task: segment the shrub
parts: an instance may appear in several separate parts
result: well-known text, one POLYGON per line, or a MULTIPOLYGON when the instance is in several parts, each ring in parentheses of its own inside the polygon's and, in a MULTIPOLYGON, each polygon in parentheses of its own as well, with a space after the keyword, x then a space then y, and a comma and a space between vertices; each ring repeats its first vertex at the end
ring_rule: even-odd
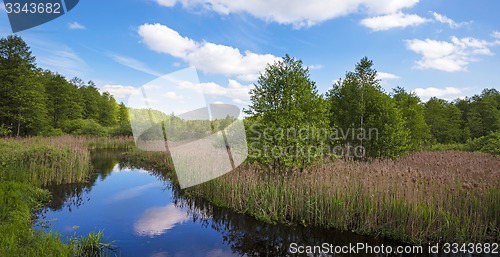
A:
POLYGON ((496 155, 500 155, 500 131, 495 131, 497 132, 490 133, 489 135, 470 140, 467 143, 467 147, 472 151, 478 151, 492 154, 496 155))

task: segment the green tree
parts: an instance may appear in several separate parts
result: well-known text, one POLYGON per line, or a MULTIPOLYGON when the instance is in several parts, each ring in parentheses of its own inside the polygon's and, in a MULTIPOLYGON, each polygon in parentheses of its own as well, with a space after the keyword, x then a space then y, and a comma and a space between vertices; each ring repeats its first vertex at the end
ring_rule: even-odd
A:
POLYGON ((462 124, 462 119, 461 121, 462 114, 459 108, 445 100, 433 97, 429 101, 425 103, 425 119, 430 128, 430 131, 434 141, 442 144, 455 143, 460 142, 463 137, 461 128, 462 124))
POLYGON ((130 120, 129 109, 122 103, 119 104, 118 115, 118 127, 114 130, 112 134, 115 135, 125 136, 132 135, 132 130, 130 120))
POLYGON ((495 89, 484 89, 481 95, 472 97, 469 103, 469 107, 467 113, 465 122, 470 132, 471 138, 476 138, 485 136, 493 132, 500 130, 500 93, 495 89))
POLYGON ((99 112, 101 96, 95 84, 90 80, 87 85, 79 87, 80 94, 81 96, 84 109, 83 110, 83 119, 93 119, 98 122, 99 118, 99 112))
POLYGON ((99 103, 99 113, 98 111, 99 117, 99 122, 102 126, 111 127, 109 126, 114 126, 118 124, 118 115, 119 107, 116 101, 110 93, 106 92, 105 92, 100 96, 99 103))
POLYGON ((323 98, 318 94, 315 84, 309 77, 309 70, 303 67, 302 61, 286 55, 283 59, 267 66, 265 70, 260 76, 254 89, 250 90, 251 104, 246 112, 256 123, 248 130, 252 131, 249 138, 249 143, 252 156, 262 163, 270 165, 275 170, 286 170, 294 168, 302 168, 321 157, 325 139, 320 136, 312 136, 323 130, 327 129, 328 122, 327 115, 327 107, 323 98))
POLYGON ((7 36, 9 37, 0 39, 0 99, 0 120, 3 127, 10 131, 16 136, 36 134, 45 128, 47 121, 47 112, 45 107, 44 88, 40 81, 39 76, 36 72, 35 58, 32 54, 28 46, 20 36, 7 36))
POLYGON ((395 157, 404 154, 409 150, 408 143, 409 131, 405 128, 403 119, 400 111, 391 97, 383 92, 378 79, 376 70, 372 68, 373 62, 365 57, 357 64, 354 72, 347 72, 345 79, 341 80, 334 84, 327 94, 328 100, 330 104, 330 124, 338 130, 337 136, 340 140, 339 141, 346 149, 344 154, 354 154, 359 157, 361 156, 372 157, 395 157), (349 147, 355 148, 355 153, 349 152, 349 147), (361 153, 356 149, 362 149, 361 153))
POLYGON ((47 95, 47 105, 49 117, 51 117, 52 125, 55 128, 59 128, 61 122, 68 120, 73 120, 82 118, 83 107, 80 103, 80 96, 77 87, 69 82, 62 76, 58 74, 54 74, 49 71, 43 73, 45 87, 45 91, 47 95))
POLYGON ((429 141, 431 137, 430 133, 430 129, 425 120, 425 115, 424 117, 425 110, 424 106, 420 104, 421 100, 415 93, 410 93, 406 92, 404 88, 398 86, 394 91, 393 98, 396 102, 396 106, 400 109, 404 120, 404 127, 410 131, 410 137, 409 142, 411 150, 419 150, 423 148, 429 141))

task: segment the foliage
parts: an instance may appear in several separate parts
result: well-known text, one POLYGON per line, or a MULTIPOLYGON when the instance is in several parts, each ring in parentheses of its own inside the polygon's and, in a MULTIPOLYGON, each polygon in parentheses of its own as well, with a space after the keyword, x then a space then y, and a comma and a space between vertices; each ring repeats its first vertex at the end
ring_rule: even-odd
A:
POLYGON ((461 115, 462 115, 460 109, 453 104, 448 102, 444 100, 433 97, 429 101, 425 103, 425 117, 426 121, 430 128, 430 131, 434 141, 438 143, 448 144, 449 143, 455 143, 459 142, 462 137, 461 122, 462 124, 461 115))
POLYGON ((246 113, 253 116, 253 120, 257 122, 252 128, 258 135, 249 138, 250 150, 256 150, 251 153, 253 158, 266 165, 271 165, 273 169, 278 170, 297 168, 303 168, 323 156, 318 150, 322 150, 326 142, 325 138, 311 136, 328 127, 326 103, 318 93, 315 84, 309 77, 309 70, 303 67, 302 61, 286 56, 281 60, 267 66, 259 78, 255 88, 250 91, 251 103, 246 113))
POLYGON ((36 133, 39 128, 45 126, 47 121, 47 112, 45 106, 45 89, 39 78, 38 74, 35 71, 35 59, 26 43, 19 36, 7 36, 9 37, 0 39, 0 100, 0 122, 14 135, 18 136, 36 133))
POLYGON ((377 78, 377 71, 372 68, 373 62, 365 57, 357 64, 354 72, 347 72, 345 79, 341 80, 334 84, 332 89, 330 89, 327 95, 330 106, 330 125, 338 128, 342 133, 340 139, 341 144, 345 147, 352 146, 362 150, 362 153, 353 153, 357 156, 365 157, 394 157, 402 155, 408 152, 409 148, 407 141, 411 132, 405 126, 401 111, 397 108, 394 100, 384 93, 377 78))
POLYGON ((493 132, 486 136, 481 137, 474 139, 468 141, 467 144, 468 149, 472 151, 478 151, 492 154, 496 155, 500 155, 500 131, 496 131, 498 132, 493 132))
POLYGON ((86 84, 80 79, 74 78, 70 81, 58 74, 50 71, 43 71, 35 65, 35 58, 32 54, 28 45, 18 35, 0 39, 0 99, 0 136, 7 136, 60 135, 61 129, 66 133, 68 124, 79 123, 84 120, 76 134, 103 136, 108 134, 107 130, 114 131, 121 135, 130 134, 130 124, 126 117, 127 113, 122 103, 121 107, 108 92, 100 93, 95 84, 91 80, 86 84), (99 126, 95 129, 89 128, 94 124, 88 121, 95 120, 99 126))
POLYGON ((410 93, 406 92, 404 88, 398 87, 394 90, 393 98, 395 101, 397 106, 401 112, 404 120, 404 125, 405 129, 409 130, 410 134, 409 144, 410 149, 414 151, 423 149, 429 142, 431 136, 429 127, 425 121, 425 117, 424 114, 425 110, 424 106, 420 102, 420 98, 414 93, 410 93))
POLYGON ((112 244, 114 242, 104 242, 104 234, 102 230, 97 232, 92 232, 85 236, 80 237, 76 238, 71 238, 70 245, 74 246, 73 249, 74 249, 73 253, 75 256, 88 257, 94 257, 109 256, 111 251, 115 248, 112 244))

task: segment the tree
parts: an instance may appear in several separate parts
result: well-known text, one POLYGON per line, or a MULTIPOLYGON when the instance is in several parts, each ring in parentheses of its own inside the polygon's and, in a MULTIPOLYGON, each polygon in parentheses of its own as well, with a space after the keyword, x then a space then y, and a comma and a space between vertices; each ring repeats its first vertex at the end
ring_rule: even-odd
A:
POLYGON ((455 143, 460 142, 462 137, 462 132, 461 128, 462 122, 461 118, 462 116, 460 109, 453 104, 445 100, 434 97, 425 103, 425 119, 430 128, 430 131, 434 141, 440 143, 444 144, 455 143))
POLYGON ((472 97, 469 103, 469 109, 468 109, 465 122, 470 132, 471 138, 476 138, 480 137, 485 136, 493 132, 500 130, 500 93, 495 89, 484 89, 481 95, 472 97))
POLYGON ((119 104, 118 115, 118 127, 113 131, 113 135, 117 135, 124 136, 132 135, 132 131, 129 113, 129 109, 122 103, 119 104))
POLYGON ((326 103, 318 93, 315 84, 309 77, 309 70, 303 67, 302 61, 286 55, 283 59, 267 66, 265 70, 260 76, 256 85, 250 92, 251 98, 251 104, 245 112, 251 116, 255 123, 250 129, 252 133, 248 140, 254 158, 265 164, 269 164, 276 170, 287 170, 293 167, 302 168, 323 156, 321 150, 325 143, 325 139, 318 136, 311 136, 316 132, 326 129, 328 124, 326 103))
POLYGON ((118 124, 118 113, 119 107, 116 101, 113 97, 109 92, 104 92, 101 96, 99 100, 99 123, 103 126, 114 126, 118 124))
POLYGON ((61 75, 47 71, 42 74, 43 78, 44 76, 45 91, 47 95, 47 105, 49 117, 51 117, 52 125, 55 128, 59 128, 61 122, 68 120, 73 120, 82 118, 83 107, 80 103, 80 99, 77 87, 69 82, 61 75))
POLYGON ((391 97, 384 93, 377 78, 377 74, 376 70, 372 68, 373 62, 365 57, 357 64, 354 72, 347 72, 345 79, 341 80, 334 84, 327 94, 328 100, 330 104, 330 124, 338 129, 337 135, 340 144, 346 148, 344 154, 353 154, 359 157, 395 157, 404 154, 409 150, 407 139, 409 136, 409 132, 404 126, 404 122, 400 111, 396 106, 394 101, 391 97), (356 150, 354 153, 348 150, 349 146, 356 150), (362 153, 357 149, 361 149, 362 153))
POLYGON ((395 101, 396 105, 400 110, 402 114, 404 121, 404 126, 410 133, 410 137, 409 142, 411 150, 419 150, 423 148, 429 141, 431 137, 430 133, 430 129, 425 120, 425 115, 424 117, 425 110, 424 106, 420 104, 420 98, 414 93, 409 93, 405 91, 403 87, 397 87, 394 91, 393 98, 395 101))
POLYGON ((9 37, 0 39, 0 97, 2 100, 0 103, 0 120, 4 127, 17 136, 31 134, 35 134, 44 128, 47 120, 46 116, 44 88, 35 72, 35 58, 32 54, 28 46, 20 36, 7 36, 9 37))
POLYGON ((87 85, 79 87, 78 91, 79 89, 83 102, 82 100, 84 107, 83 114, 83 118, 86 119, 93 119, 96 121, 100 120, 99 119, 99 107, 101 95, 98 90, 94 83, 90 80, 87 85))

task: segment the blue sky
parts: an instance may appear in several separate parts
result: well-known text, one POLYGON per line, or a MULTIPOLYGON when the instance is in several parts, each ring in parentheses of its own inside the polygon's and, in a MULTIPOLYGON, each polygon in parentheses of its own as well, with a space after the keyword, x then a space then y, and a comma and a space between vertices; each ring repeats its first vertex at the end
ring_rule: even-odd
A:
MULTIPOLYGON (((463 0, 312 0, 308 1, 230 0, 160 0, 88 1, 82 0, 72 11, 57 19, 37 27, 19 33, 30 45, 40 67, 59 72, 69 79, 76 76, 86 81, 93 80, 100 88, 111 92, 120 100, 125 100, 131 89, 144 85, 162 75, 193 66, 197 68, 200 82, 214 101, 218 99, 244 105, 248 102, 248 91, 266 64, 288 54, 301 60, 310 67, 311 78, 316 82, 320 93, 326 92, 334 81, 344 76, 364 55, 373 60, 387 93, 398 85, 414 91, 425 100, 434 95, 448 100, 480 93, 483 88, 500 88, 500 19, 498 15, 500 1, 492 0, 467 1, 463 0)), ((0 36, 4 37, 12 33, 5 10, 0 6, 0 36)))

